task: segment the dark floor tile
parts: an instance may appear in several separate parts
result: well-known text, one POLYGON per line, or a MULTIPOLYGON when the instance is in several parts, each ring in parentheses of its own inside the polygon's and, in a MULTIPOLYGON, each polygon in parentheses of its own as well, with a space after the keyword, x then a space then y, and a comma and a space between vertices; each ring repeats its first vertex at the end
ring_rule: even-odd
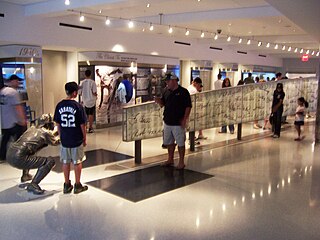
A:
MULTIPOLYGON (((107 150, 101 149, 99 149, 97 150, 86 151, 86 159, 82 164, 83 168, 87 168, 90 167, 119 161, 129 159, 134 157, 127 155, 107 150)), ((54 157, 56 164, 54 168, 53 167, 53 171, 58 172, 62 172, 62 164, 60 161, 60 157, 54 157)))
POLYGON ((204 174, 202 173, 189 170, 176 170, 172 167, 166 167, 156 166, 112 177, 89 182, 87 183, 90 185, 101 189, 105 191, 134 202, 137 202, 181 187, 186 186, 205 179, 213 177, 213 175, 204 174))

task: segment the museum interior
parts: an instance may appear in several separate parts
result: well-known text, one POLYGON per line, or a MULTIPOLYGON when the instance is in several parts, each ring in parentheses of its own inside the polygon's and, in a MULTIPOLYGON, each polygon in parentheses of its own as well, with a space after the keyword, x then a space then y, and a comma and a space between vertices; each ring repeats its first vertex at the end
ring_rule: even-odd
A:
MULTIPOLYGON (((318 101, 320 64, 320 0, 162 0, 0 0, 0 110, 1 142, 7 132, 6 123, 10 117, 4 90, 12 88, 12 76, 17 76, 18 83, 15 89, 27 123, 26 130, 19 139, 10 138, 5 159, 0 159, 0 210, 2 214, 0 221, 1 239, 128 239, 132 240, 183 239, 269 240, 280 239, 320 239, 320 120, 320 110, 318 101), (85 159, 82 164, 81 181, 89 189, 78 194, 75 189, 69 193, 65 191, 65 165, 61 161, 63 150, 58 134, 54 133, 58 144, 42 144, 49 139, 35 134, 31 144, 36 150, 34 154, 26 153, 26 159, 47 159, 52 165, 39 185, 42 191, 37 194, 29 189, 38 175, 38 166, 30 168, 31 181, 22 181, 21 174, 26 168, 14 165, 11 161, 15 146, 27 147, 23 137, 32 131, 43 131, 43 113, 54 117, 57 104, 67 98, 64 84, 72 82, 82 84, 89 69, 96 88, 92 130, 86 129, 85 159), (190 95, 191 107, 186 126, 184 168, 178 168, 181 146, 174 147, 174 164, 168 164, 170 148, 166 143, 166 125, 163 120, 168 104, 163 107, 154 100, 163 99, 172 90, 169 83, 177 79, 180 87, 190 90, 199 77, 201 89, 190 95), (274 107, 279 100, 279 83, 283 88, 281 119, 275 118, 274 107), (277 120, 281 127, 281 135, 275 132, 277 120), (304 106, 302 114, 297 110, 304 106), (298 101, 302 96, 305 102, 298 101)), ((77 167, 71 163, 70 181, 75 187, 77 167)), ((84 96, 76 95, 74 100, 84 106, 84 96)))

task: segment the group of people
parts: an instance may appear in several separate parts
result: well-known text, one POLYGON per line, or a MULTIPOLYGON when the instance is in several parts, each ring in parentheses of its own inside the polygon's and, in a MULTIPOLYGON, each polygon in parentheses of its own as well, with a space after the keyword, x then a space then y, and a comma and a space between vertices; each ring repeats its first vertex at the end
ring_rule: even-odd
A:
MULTIPOLYGON (((81 185, 82 162, 86 159, 84 151, 86 144, 86 132, 87 117, 89 121, 89 132, 93 132, 92 130, 97 92, 95 81, 90 78, 92 72, 88 69, 85 73, 86 78, 81 82, 80 86, 75 82, 69 82, 65 84, 66 98, 57 104, 53 118, 48 114, 44 114, 40 119, 37 127, 33 126, 26 130, 27 123, 24 110, 19 99, 19 95, 16 89, 19 83, 19 78, 13 74, 7 81, 8 86, 1 88, 0 102, 2 111, 7 114, 1 114, 2 136, 0 157, 2 161, 6 161, 11 165, 23 171, 21 182, 32 180, 27 186, 27 190, 35 194, 43 194, 44 190, 40 188, 39 183, 50 171, 56 163, 52 157, 35 156, 38 151, 48 145, 60 145, 60 160, 63 164, 64 181, 63 190, 65 194, 73 192, 76 194, 87 190, 89 186, 81 185), (74 187, 70 180, 70 162, 74 164, 75 182, 74 187), (78 90, 82 97, 83 106, 75 100, 78 94, 78 90), (29 169, 39 169, 34 177, 29 174, 29 169), (16 141, 9 146, 8 152, 7 145, 11 137, 16 141), (54 121, 57 126, 57 132, 54 131, 54 121)), ((202 81, 199 77, 195 78, 187 89, 179 85, 179 78, 171 73, 164 76, 167 86, 162 97, 155 97, 155 102, 164 108, 163 118, 164 122, 163 143, 168 150, 168 159, 161 165, 174 166, 174 153, 176 145, 178 145, 179 161, 175 168, 180 171, 185 168, 184 158, 185 154, 186 127, 192 106, 190 94, 194 94, 202 91, 202 81)), ((272 111, 274 138, 280 138, 281 121, 283 110, 283 103, 285 96, 282 83, 277 83, 276 89, 273 94, 272 111)), ((304 123, 305 108, 309 106, 307 102, 302 96, 298 100, 298 106, 296 112, 295 125, 298 135, 296 141, 302 140, 301 127, 304 123)), ((215 85, 221 84, 221 88, 231 87, 230 78, 225 78, 222 82, 220 73, 215 85)), ((229 125, 230 132, 234 133, 234 125, 229 125)), ((220 132, 226 132, 226 126, 223 126, 220 132)), ((200 129, 198 138, 204 138, 200 129)))

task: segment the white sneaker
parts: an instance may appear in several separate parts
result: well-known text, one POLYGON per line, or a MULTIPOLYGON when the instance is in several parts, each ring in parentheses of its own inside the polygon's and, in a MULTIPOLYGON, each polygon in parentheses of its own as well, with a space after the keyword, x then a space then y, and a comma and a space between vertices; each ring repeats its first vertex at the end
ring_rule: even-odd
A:
POLYGON ((273 138, 279 138, 279 135, 275 134, 274 133, 273 138))

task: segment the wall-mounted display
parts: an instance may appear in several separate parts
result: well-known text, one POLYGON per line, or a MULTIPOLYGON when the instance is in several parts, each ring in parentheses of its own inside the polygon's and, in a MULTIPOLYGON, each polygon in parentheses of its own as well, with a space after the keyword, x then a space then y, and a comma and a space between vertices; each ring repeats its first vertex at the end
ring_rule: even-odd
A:
POLYGON ((133 86, 135 85, 136 74, 132 72, 130 67, 123 67, 101 66, 95 66, 94 75, 97 86, 96 119, 96 123, 97 127, 102 127, 104 126, 121 122, 122 110, 121 110, 124 105, 130 105, 134 104, 135 100, 135 91, 133 86), (125 97, 130 95, 130 99, 125 97))

